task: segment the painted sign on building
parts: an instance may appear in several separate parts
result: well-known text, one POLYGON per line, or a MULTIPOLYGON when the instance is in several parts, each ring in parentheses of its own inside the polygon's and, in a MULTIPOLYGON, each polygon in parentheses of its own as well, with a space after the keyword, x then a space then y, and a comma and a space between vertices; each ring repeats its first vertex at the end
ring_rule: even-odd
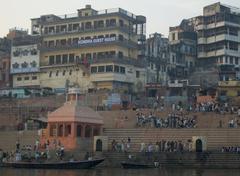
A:
POLYGON ((32 45, 16 46, 14 46, 12 47, 11 58, 11 72, 12 74, 21 73, 27 73, 38 72, 39 70, 39 60, 40 54, 39 56, 39 51, 36 44, 32 45))
POLYGON ((107 38, 102 38, 92 39, 80 40, 78 41, 78 45, 92 44, 101 43, 111 42, 116 41, 116 37, 109 37, 107 38))

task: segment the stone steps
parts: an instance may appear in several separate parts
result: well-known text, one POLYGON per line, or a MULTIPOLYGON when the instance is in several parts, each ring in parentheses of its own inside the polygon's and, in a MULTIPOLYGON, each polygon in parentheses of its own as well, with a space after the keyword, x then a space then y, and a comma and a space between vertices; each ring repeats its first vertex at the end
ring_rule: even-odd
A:
POLYGON ((145 142, 143 143, 147 144, 151 142, 155 144, 157 141, 166 140, 174 140, 186 142, 187 140, 192 139, 192 136, 205 136, 207 140, 207 143, 208 149, 220 151, 222 146, 240 146, 240 140, 239 136, 240 132, 240 129, 221 129, 215 128, 217 129, 163 129, 159 130, 153 129, 105 129, 104 131, 104 135, 109 136, 109 146, 111 146, 111 141, 114 139, 120 142, 124 139, 126 143, 127 138, 130 137, 131 139, 132 146, 133 150, 135 150, 139 151, 140 147, 140 143, 145 142))

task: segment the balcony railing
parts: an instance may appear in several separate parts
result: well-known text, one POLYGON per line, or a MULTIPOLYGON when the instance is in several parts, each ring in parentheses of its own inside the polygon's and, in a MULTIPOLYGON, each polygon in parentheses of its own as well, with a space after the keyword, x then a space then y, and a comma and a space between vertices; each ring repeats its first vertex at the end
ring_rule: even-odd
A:
POLYGON ((55 51, 60 50, 74 49, 86 47, 92 47, 102 45, 110 45, 114 44, 121 45, 125 47, 132 48, 137 48, 137 43, 134 42, 126 39, 122 39, 117 37, 110 37, 108 38, 102 38, 94 39, 80 40, 77 42, 73 42, 69 44, 63 45, 59 45, 45 46, 43 45, 38 48, 43 52, 51 51, 55 51))
MULTIPOLYGON (((133 19, 136 19, 137 18, 136 15, 133 14, 123 9, 119 8, 114 8, 110 9, 106 9, 98 11, 96 12, 98 13, 93 14, 90 16, 87 16, 87 18, 91 17, 91 16, 95 17, 95 16, 104 15, 108 15, 116 13, 119 13, 133 19)), ((63 20, 67 19, 82 18, 86 18, 85 16, 79 16, 79 14, 77 13, 72 13, 70 14, 66 14, 58 16, 56 16, 55 21, 63 20)), ((41 22, 48 22, 46 21, 38 21, 41 22)))
POLYGON ((63 67, 77 65, 83 65, 88 66, 94 64, 111 63, 116 63, 120 64, 133 65, 139 67, 144 67, 146 64, 142 61, 137 60, 137 59, 126 57, 120 57, 116 55, 111 55, 113 56, 104 56, 92 59, 87 59, 86 61, 79 59, 76 58, 74 61, 75 62, 62 63, 58 64, 54 63, 53 64, 49 64, 49 62, 47 62, 41 63, 41 68, 56 67, 63 67))
POLYGON ((136 34, 133 30, 133 28, 127 25, 119 26, 121 25, 108 25, 110 26, 95 27, 85 28, 87 27, 83 28, 77 27, 77 29, 67 30, 58 31, 54 30, 47 32, 49 31, 42 31, 42 35, 45 36, 52 36, 59 35, 74 34, 78 34, 88 32, 94 32, 110 30, 117 29, 121 30, 128 33, 130 32, 132 34, 136 34))

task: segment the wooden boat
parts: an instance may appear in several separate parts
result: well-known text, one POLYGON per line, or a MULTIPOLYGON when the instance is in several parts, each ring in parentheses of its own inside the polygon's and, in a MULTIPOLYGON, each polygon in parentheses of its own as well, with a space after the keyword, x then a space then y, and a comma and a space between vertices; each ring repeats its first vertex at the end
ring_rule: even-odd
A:
POLYGON ((92 168, 96 166, 104 161, 104 159, 95 159, 91 160, 75 161, 71 161, 53 162, 39 162, 35 161, 27 162, 5 162, 0 164, 1 167, 6 167, 19 168, 38 169, 88 169, 92 168))
POLYGON ((134 163, 136 162, 121 162, 122 167, 125 169, 142 169, 155 168, 159 167, 159 164, 158 163, 152 164, 134 163))

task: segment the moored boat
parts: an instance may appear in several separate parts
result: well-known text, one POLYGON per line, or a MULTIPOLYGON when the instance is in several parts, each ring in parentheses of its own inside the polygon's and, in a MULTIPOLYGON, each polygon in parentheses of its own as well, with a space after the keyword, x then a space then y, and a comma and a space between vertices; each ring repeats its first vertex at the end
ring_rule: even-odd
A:
POLYGON ((104 158, 100 159, 87 160, 79 161, 70 161, 52 162, 36 162, 38 161, 24 162, 21 161, 17 162, 4 162, 0 164, 1 167, 6 167, 19 168, 38 169, 88 169, 92 168, 96 166, 104 161, 104 158))
POLYGON ((125 169, 144 169, 153 168, 157 168, 159 167, 159 163, 157 162, 156 162, 152 164, 139 163, 131 162, 121 162, 122 167, 125 169))

